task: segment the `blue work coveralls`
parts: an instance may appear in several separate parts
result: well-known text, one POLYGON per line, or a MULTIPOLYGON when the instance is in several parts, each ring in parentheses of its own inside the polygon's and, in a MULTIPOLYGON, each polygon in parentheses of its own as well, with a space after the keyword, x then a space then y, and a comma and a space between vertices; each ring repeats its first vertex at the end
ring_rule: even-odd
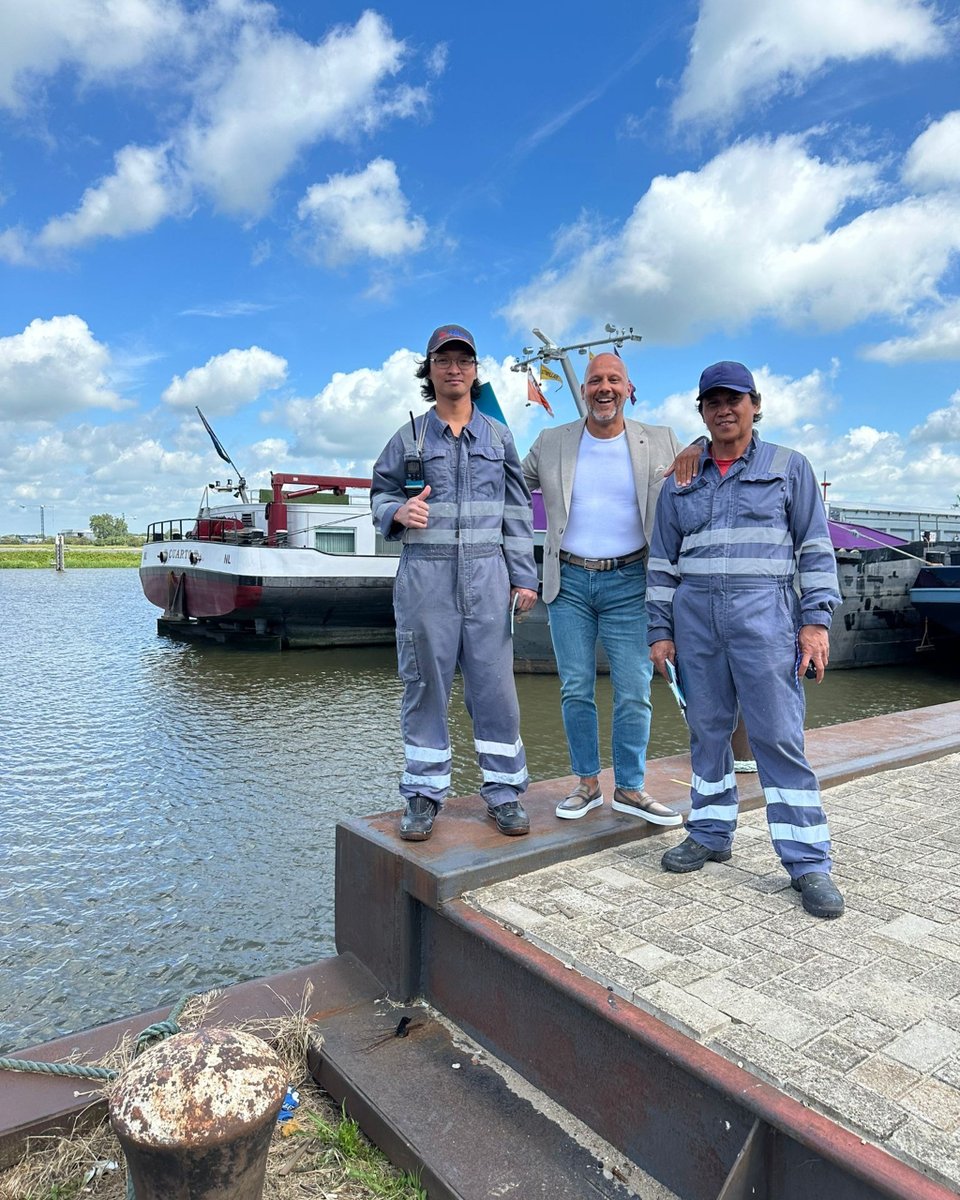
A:
POLYGON ((400 714, 406 764, 399 791, 406 800, 419 793, 442 805, 451 782, 451 754, 447 714, 454 673, 458 665, 463 676, 465 704, 472 719, 477 756, 482 773, 481 794, 490 807, 516 800, 529 784, 513 670, 510 601, 511 586, 537 590, 538 580, 533 551, 532 508, 510 429, 474 408, 470 421, 456 438, 432 408, 416 422, 425 484, 430 484, 428 527, 410 530, 394 522, 394 515, 404 500, 405 458, 417 452, 410 426, 402 427, 388 443, 374 466, 371 494, 373 522, 385 538, 404 541, 394 591, 399 673, 404 685, 400 714))
POLYGON ((764 792, 769 830, 774 847, 791 877, 831 869, 829 832, 816 777, 804 755, 804 693, 797 676, 799 627, 806 624, 830 627, 832 611, 840 602, 835 560, 824 508, 810 463, 795 450, 762 441, 754 432, 750 446, 723 477, 706 451, 697 478, 683 490, 669 477, 660 493, 648 567, 648 643, 670 638, 675 643, 678 675, 686 697, 691 739, 692 805, 686 828, 694 841, 718 852, 730 849, 737 820, 738 798, 730 739, 741 709, 764 792))

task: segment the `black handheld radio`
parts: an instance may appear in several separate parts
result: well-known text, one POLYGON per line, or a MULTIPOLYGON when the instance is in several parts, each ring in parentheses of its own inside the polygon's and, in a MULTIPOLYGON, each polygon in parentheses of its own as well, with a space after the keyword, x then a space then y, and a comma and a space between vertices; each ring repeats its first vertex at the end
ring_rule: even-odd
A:
POLYGON ((413 412, 410 412, 411 427, 413 432, 415 451, 405 457, 405 476, 404 491, 408 499, 420 495, 424 489, 425 484, 422 455, 423 438, 425 433, 427 420, 426 414, 422 421, 420 437, 418 438, 413 412))

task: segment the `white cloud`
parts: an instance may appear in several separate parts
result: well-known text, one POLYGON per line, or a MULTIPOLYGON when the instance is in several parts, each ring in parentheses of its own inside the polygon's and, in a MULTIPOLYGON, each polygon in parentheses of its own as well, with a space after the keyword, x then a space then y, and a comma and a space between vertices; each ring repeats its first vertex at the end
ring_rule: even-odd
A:
POLYGON ((829 64, 882 56, 904 63, 944 53, 947 44, 934 7, 923 0, 790 0, 702 0, 680 91, 673 110, 675 121, 727 122, 748 105, 758 105, 779 92, 801 92, 806 80, 829 64))
POLYGON ((273 188, 302 150, 323 136, 346 141, 359 130, 370 131, 389 115, 411 115, 422 101, 422 94, 405 87, 386 94, 378 89, 400 69, 405 51, 381 17, 368 10, 353 27, 336 27, 316 46, 293 36, 247 27, 237 43, 235 57, 228 71, 200 105, 200 113, 185 134, 185 160, 193 177, 208 189, 224 211, 258 215, 267 209, 273 188))
POLYGON ((333 175, 325 183, 313 185, 299 204, 298 215, 302 220, 309 220, 315 230, 317 251, 328 263, 339 263, 361 255, 379 258, 392 258, 419 250, 426 236, 426 224, 420 217, 409 217, 409 204, 400 187, 397 171, 393 162, 377 157, 362 171, 352 175, 333 175))
POLYGON ((31 91, 38 80, 53 75, 66 63, 76 66, 85 80, 108 78, 135 67, 173 45, 183 28, 184 12, 177 0, 50 0, 33 0, 29 3, 6 2, 3 6, 3 36, 0 40, 0 105, 14 109, 25 108, 31 91))
POLYGON ((110 352, 106 346, 96 341, 84 320, 74 314, 32 321, 21 334, 0 338, 0 418, 51 421, 88 408, 124 409, 131 405, 111 388, 109 378, 110 352))
POLYGON ((884 507, 915 509, 945 509, 956 495, 956 482, 960 475, 960 454, 945 452, 935 444, 924 450, 922 465, 918 470, 917 447, 906 442, 896 433, 862 427, 815 447, 818 465, 817 473, 824 469, 833 485, 828 496, 831 502, 866 503, 884 507))
POLYGON ((204 317, 215 319, 255 316, 272 308, 272 304, 261 302, 234 300, 212 305, 202 305, 182 310, 179 315, 184 316, 204 317))
POLYGON ((90 514, 102 512, 124 513, 131 529, 143 532, 148 522, 193 515, 210 466, 210 443, 195 417, 196 431, 189 443, 190 449, 170 448, 149 415, 118 423, 97 425, 82 423, 66 433, 61 429, 47 429, 32 439, 23 424, 0 423, 0 437, 10 449, 0 462, 0 494, 28 507, 45 503, 48 528, 85 527, 90 514))
POLYGON ((948 406, 931 412, 922 424, 912 430, 910 436, 913 441, 934 443, 938 445, 942 443, 960 443, 960 391, 956 391, 950 398, 948 406))
POLYGON ((21 226, 6 229, 0 233, 0 261, 4 261, 13 266, 21 266, 32 265, 34 258, 29 246, 30 240, 29 236, 21 226))
POLYGON ((903 169, 903 179, 909 185, 920 190, 929 190, 960 185, 960 111, 953 111, 929 125, 925 131, 919 135, 907 153, 903 169))
POLYGON ((75 213, 50 220, 38 236, 37 244, 46 249, 68 248, 101 237, 119 238, 151 229, 163 219, 180 208, 186 196, 173 178, 166 147, 148 148, 130 145, 120 150, 115 157, 115 172, 97 185, 86 190, 75 213))
POLYGON ((708 327, 735 331, 759 315, 773 316, 789 327, 813 323, 836 330, 872 315, 907 317, 918 303, 929 301, 960 244, 960 195, 938 193, 856 213, 879 189, 876 166, 865 162, 826 162, 809 154, 801 137, 784 136, 774 140, 754 139, 729 147, 697 171, 656 177, 619 232, 596 237, 516 293, 505 310, 514 326, 526 329, 545 322, 556 334, 572 329, 582 318, 619 321, 625 312, 650 341, 678 342, 708 327))
POLYGON ((864 358, 890 364, 942 360, 960 360, 960 300, 956 300, 933 312, 925 313, 914 321, 915 333, 888 340, 869 347, 863 353, 864 358))
MULTIPOLYGON (((337 26, 316 44, 277 28, 278 13, 274 5, 248 0, 216 0, 188 13, 174 0, 41 0, 17 7, 10 41, 0 45, 0 103, 19 104, 38 81, 70 63, 79 67, 82 78, 118 83, 117 72, 136 67, 122 82, 140 87, 163 80, 188 100, 187 116, 178 115, 174 103, 164 110, 173 117, 162 146, 128 145, 117 153, 114 173, 87 188, 75 212, 51 218, 36 239, 15 228, 0 234, 0 260, 23 266, 36 258, 35 249, 62 249, 105 236, 121 237, 151 229, 168 216, 184 211, 197 191, 207 193, 221 210, 234 215, 261 216, 271 204, 273 189, 303 151, 322 138, 349 141, 395 117, 410 117, 424 108, 425 91, 391 81, 405 62, 406 48, 377 13, 366 11, 353 26, 337 26)), ((421 229, 415 219, 404 232, 408 242, 421 229)))
MULTIPOLYGON (((420 414, 428 407, 420 395, 420 382, 414 376, 423 354, 406 349, 396 350, 378 369, 365 368, 349 373, 335 373, 327 386, 314 397, 294 400, 284 406, 284 416, 295 434, 294 453, 328 469, 366 474, 390 437, 409 419, 409 413, 420 414)), ((528 428, 537 429, 549 419, 540 407, 527 408, 525 375, 510 370, 512 358, 501 361, 483 358, 479 370, 480 379, 491 384, 518 445, 524 444, 528 428)))
POLYGON ((286 378, 287 360, 254 345, 246 350, 233 349, 221 355, 211 357, 204 366, 191 369, 182 377, 176 375, 160 398, 175 408, 203 407, 207 415, 232 413, 239 407, 256 399, 264 392, 279 387, 286 378))

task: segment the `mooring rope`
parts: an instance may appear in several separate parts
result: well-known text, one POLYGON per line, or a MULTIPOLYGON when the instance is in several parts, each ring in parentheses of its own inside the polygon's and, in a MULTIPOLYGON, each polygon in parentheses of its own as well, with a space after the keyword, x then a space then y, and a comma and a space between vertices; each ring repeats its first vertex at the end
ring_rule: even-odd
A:
POLYGON ((0 1069, 30 1073, 103 1080, 114 1080, 118 1074, 116 1070, 79 1064, 63 1063, 55 1063, 0 1057, 0 1069))
MULTIPOLYGON (((31 1073, 111 1081, 117 1078, 121 1072, 115 1069, 74 1063, 60 1063, 28 1060, 0 1056, 0 1069, 31 1073)), ((179 1020, 187 1004, 197 993, 188 993, 183 996, 171 1010, 167 1018, 147 1026, 137 1037, 134 1048, 133 1057, 137 1057, 151 1046, 180 1031, 179 1020)))

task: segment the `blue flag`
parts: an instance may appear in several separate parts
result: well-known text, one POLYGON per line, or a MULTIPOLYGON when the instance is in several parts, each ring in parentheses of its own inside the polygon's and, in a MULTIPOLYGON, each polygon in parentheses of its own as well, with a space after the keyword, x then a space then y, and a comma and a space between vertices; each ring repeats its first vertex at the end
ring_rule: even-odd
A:
POLYGON ((232 466, 232 461, 198 406, 195 408, 204 426, 212 441, 215 450, 219 456, 223 460, 232 466))

